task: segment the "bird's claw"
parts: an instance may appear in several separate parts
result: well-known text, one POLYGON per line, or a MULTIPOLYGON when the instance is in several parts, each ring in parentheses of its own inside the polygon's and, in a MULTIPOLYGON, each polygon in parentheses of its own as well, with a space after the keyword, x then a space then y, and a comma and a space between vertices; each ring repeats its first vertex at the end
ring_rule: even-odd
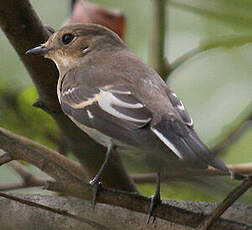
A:
POLYGON ((92 207, 95 208, 97 197, 99 193, 102 189, 102 185, 100 181, 98 179, 94 178, 94 179, 89 182, 89 183, 92 187, 92 194, 93 192, 92 199, 92 207))
POLYGON ((153 212, 156 207, 162 202, 160 197, 160 193, 155 193, 155 195, 153 195, 150 197, 151 201, 148 213, 148 217, 146 223, 147 224, 149 224, 151 219, 151 217, 153 217, 152 222, 153 223, 155 222, 156 218, 157 217, 153 216, 153 212))

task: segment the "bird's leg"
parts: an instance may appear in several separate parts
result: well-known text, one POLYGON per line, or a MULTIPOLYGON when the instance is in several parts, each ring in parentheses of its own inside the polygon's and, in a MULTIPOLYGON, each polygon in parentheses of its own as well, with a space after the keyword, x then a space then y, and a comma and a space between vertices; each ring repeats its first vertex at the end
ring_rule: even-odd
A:
POLYGON ((93 207, 95 207, 97 196, 99 192, 102 187, 101 183, 99 181, 101 175, 108 161, 109 157, 113 150, 114 146, 112 143, 108 146, 105 158, 98 172, 95 176, 89 183, 91 186, 92 184, 93 192, 92 203, 93 207))
POLYGON ((155 217, 152 215, 154 210, 155 209, 157 205, 161 204, 162 200, 161 202, 160 193, 160 172, 158 172, 157 175, 156 189, 155 194, 150 197, 151 199, 151 203, 149 209, 148 216, 146 224, 149 224, 151 217, 153 216, 153 220, 152 223, 154 223, 156 219, 156 217, 155 217))

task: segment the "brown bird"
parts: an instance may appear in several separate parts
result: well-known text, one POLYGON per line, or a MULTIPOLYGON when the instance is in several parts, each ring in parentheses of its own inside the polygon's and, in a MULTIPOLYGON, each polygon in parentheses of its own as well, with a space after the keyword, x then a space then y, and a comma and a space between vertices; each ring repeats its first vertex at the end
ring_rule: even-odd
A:
MULTIPOLYGON (((146 153, 146 152, 156 156, 160 159, 194 169, 204 169, 209 165, 225 172, 230 172, 223 162, 216 158, 200 140, 193 127, 193 121, 186 109, 175 93, 170 90, 158 74, 129 50, 125 43, 115 33, 104 27, 94 24, 74 24, 62 28, 51 36, 46 43, 27 51, 27 54, 41 54, 55 62, 60 73, 58 82, 57 91, 59 102, 63 111, 76 125, 99 143, 107 147, 106 158, 99 172, 91 182, 97 188, 99 178, 113 147, 117 146, 132 147, 146 153)), ((159 184, 156 193, 152 200, 151 215, 155 200, 159 200, 159 184)), ((160 172, 164 166, 163 160, 160 160, 160 165, 156 170, 160 172)))

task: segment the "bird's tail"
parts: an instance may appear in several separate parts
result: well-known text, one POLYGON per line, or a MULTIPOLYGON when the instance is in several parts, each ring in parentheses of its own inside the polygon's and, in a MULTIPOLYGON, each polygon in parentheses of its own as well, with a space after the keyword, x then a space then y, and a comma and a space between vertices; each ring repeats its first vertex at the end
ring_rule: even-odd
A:
POLYGON ((226 165, 213 154, 209 150, 201 141, 196 133, 193 128, 186 126, 183 122, 178 121, 163 120, 151 128, 154 133, 169 149, 181 159, 189 163, 195 167, 200 168, 205 168, 209 165, 215 168, 225 172, 230 172, 226 165))

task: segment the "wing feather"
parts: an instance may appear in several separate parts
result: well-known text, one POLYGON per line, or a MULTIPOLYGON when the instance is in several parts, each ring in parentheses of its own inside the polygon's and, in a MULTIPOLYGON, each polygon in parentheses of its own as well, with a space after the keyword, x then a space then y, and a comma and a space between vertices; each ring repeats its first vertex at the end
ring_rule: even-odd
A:
POLYGON ((189 127, 193 127, 193 121, 190 115, 187 110, 184 106, 182 102, 177 96, 174 92, 170 91, 168 88, 166 89, 169 100, 170 98, 171 103, 177 111, 187 126, 188 125, 189 127))
POLYGON ((150 122, 152 118, 152 114, 134 95, 129 89, 123 86, 112 87, 108 86, 101 88, 89 88, 84 86, 80 86, 73 89, 67 89, 63 91, 61 99, 61 105, 65 113, 80 122, 85 122, 85 125, 94 127, 99 129, 94 122, 96 117, 102 120, 106 120, 106 125, 115 124, 119 127, 124 128, 129 130, 141 128, 150 122))
MULTIPOLYGON (((64 112, 74 120, 90 128, 95 129, 109 137, 130 145, 139 144, 141 140, 136 140, 137 132, 144 127, 150 124, 150 131, 167 147, 172 151, 177 158, 191 163, 199 168, 205 168, 209 165, 224 171, 227 171, 225 164, 214 156, 200 140, 192 127, 192 120, 182 103, 173 92, 169 94, 169 98, 172 104, 179 113, 183 121, 176 119, 169 120, 162 118, 152 126, 151 121, 153 118, 153 114, 127 87, 120 85, 115 86, 107 86, 100 88, 92 88, 80 86, 63 90, 61 100, 61 105, 64 112)), ((141 147, 144 147, 144 142, 141 147)))

